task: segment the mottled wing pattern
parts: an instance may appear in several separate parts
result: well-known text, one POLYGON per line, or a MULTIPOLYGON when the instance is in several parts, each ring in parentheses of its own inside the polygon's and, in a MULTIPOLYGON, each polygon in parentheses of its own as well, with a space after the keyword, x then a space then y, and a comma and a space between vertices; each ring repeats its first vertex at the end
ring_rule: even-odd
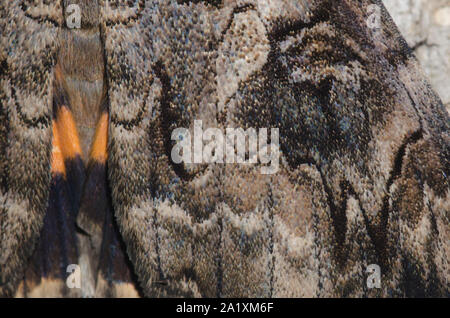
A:
POLYGON ((101 56, 89 56, 90 52, 95 51, 95 27, 100 30, 101 20, 93 14, 99 11, 97 5, 84 1, 79 2, 85 14, 83 28, 88 31, 70 30, 63 23, 67 2, 28 1, 24 0, 1 4, 1 91, 0 128, 1 152, 0 156, 1 194, 0 292, 0 296, 33 297, 131 297, 139 296, 134 281, 132 267, 124 250, 122 241, 112 216, 106 167, 109 113, 106 97, 100 100, 100 115, 97 123, 94 108, 87 112, 93 118, 83 118, 83 110, 96 105, 96 83, 93 78, 85 77, 84 70, 88 69, 87 74, 95 74, 96 70, 104 67, 101 56), (70 288, 66 283, 71 263, 81 268, 81 288, 70 288), (102 62, 90 70, 86 60, 102 62), (83 48, 84 43, 94 43, 87 49, 83 48), (95 133, 90 137, 90 130, 95 133))
POLYGON ((380 1, 180 1, 147 1, 139 18, 105 26, 105 43, 111 119, 108 169, 114 209, 120 230, 146 296, 273 297, 316 296, 438 296, 448 295, 449 129, 448 114, 425 80, 415 60, 380 1), (261 175, 261 165, 194 164, 174 164, 170 157, 173 145, 171 134, 175 128, 184 127, 194 130, 194 120, 203 120, 203 127, 280 128, 280 171, 271 175, 261 175), (382 289, 367 289, 365 268, 370 264, 378 264, 382 271, 382 289), (366 23, 371 3, 382 7, 381 28, 370 29, 366 23))
MULTIPOLYGON (((449 184, 449 118, 380 1, 273 0, 213 1, 77 1, 83 8, 84 27, 100 34, 105 56, 105 94, 102 98, 102 111, 88 157, 85 145, 78 145, 77 103, 73 101, 74 86, 64 84, 69 74, 77 84, 77 72, 60 73, 58 47, 73 38, 62 22, 66 3, 25 0, 0 3, 0 296, 137 296, 133 266, 146 296, 272 297, 327 296, 448 296, 449 184), (171 158, 173 130, 185 126, 195 135, 194 120, 202 120, 203 128, 279 128, 280 162, 276 174, 262 174, 263 164, 175 164, 171 158), (65 266, 74 262, 82 265, 82 289, 67 290, 65 266), (370 264, 378 264, 382 271, 381 289, 367 289, 365 268, 370 264), (381 25, 375 28, 368 26, 369 6, 375 4, 382 8, 381 25)), ((64 57, 76 67, 86 57, 64 57)), ((85 41, 82 32, 76 38, 85 41)))
POLYGON ((60 18, 58 5, 46 5, 45 16, 51 16, 51 21, 41 21, 37 11, 29 12, 27 6, 30 1, 3 1, 0 10, 1 38, 0 38, 2 74, 0 80, 1 102, 0 119, 0 180, 0 295, 13 295, 36 244, 43 224, 50 190, 50 167, 52 128, 52 96, 51 92, 53 67, 55 63, 57 27, 55 25, 60 18))

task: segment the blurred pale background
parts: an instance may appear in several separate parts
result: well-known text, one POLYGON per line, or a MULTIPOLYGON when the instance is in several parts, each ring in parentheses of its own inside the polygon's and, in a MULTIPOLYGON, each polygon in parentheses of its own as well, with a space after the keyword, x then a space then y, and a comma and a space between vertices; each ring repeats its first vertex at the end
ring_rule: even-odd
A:
POLYGON ((431 84, 435 90, 440 96, 449 113, 450 111, 450 0, 383 0, 384 4, 396 23, 409 45, 414 49, 416 55, 429 79, 431 84))

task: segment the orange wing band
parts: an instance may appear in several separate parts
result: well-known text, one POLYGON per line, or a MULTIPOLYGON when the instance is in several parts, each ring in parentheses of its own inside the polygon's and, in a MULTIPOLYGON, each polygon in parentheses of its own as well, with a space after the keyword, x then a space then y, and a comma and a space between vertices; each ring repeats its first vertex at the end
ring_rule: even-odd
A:
POLYGON ((90 156, 90 160, 92 160, 102 164, 106 163, 107 157, 107 151, 108 129, 108 122, 109 118, 108 113, 104 112, 102 115, 97 125, 93 144, 91 148, 90 156))
POLYGON ((66 171, 65 167, 63 154, 61 150, 60 137, 59 135, 57 126, 55 122, 53 120, 52 124, 53 138, 52 144, 52 148, 51 169, 52 175, 60 174, 61 175, 66 176, 66 171))
POLYGON ((58 110, 56 118, 56 122, 57 128, 60 138, 60 146, 63 156, 65 160, 69 159, 73 159, 77 156, 81 157, 82 153, 78 134, 75 122, 73 118, 72 114, 69 109, 65 106, 61 106, 58 110))

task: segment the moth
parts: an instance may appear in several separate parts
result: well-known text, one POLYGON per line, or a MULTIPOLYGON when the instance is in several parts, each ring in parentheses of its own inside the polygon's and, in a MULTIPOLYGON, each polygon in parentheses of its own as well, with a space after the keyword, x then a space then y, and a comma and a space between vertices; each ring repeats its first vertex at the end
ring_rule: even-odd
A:
POLYGON ((412 297, 449 296, 449 115, 425 78, 412 53, 380 0, 212 0, 154 0, 150 1, 79 0, 16 0, 0 2, 0 295, 7 297, 169 297, 412 297), (277 173, 261 174, 263 163, 173 162, 173 131, 181 127, 194 134, 194 121, 201 121, 204 129, 278 129, 280 158, 277 173), (81 284, 72 288, 67 282, 69 265, 79 266, 81 284), (369 283, 370 269, 379 268, 379 283, 369 283))

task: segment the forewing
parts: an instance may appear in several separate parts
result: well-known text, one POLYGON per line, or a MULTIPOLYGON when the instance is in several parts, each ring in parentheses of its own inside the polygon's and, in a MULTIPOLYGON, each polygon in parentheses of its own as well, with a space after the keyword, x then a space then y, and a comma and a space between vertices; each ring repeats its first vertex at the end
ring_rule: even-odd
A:
POLYGON ((52 96, 51 91, 52 73, 56 52, 57 21, 60 17, 60 8, 57 3, 38 8, 29 8, 30 1, 8 1, 1 4, 1 46, 2 50, 1 107, 0 138, 1 142, 0 159, 1 164, 0 169, 1 182, 0 191, 0 295, 11 295, 18 282, 23 276, 25 267, 38 239, 47 205, 50 185, 50 164, 52 132, 51 125, 52 96))
POLYGON ((281 1, 243 1, 238 3, 198 1, 157 2, 144 7, 141 16, 131 21, 106 25, 105 36, 111 119, 109 152, 109 178, 116 218, 145 293, 152 296, 168 295, 242 297, 445 295, 448 291, 448 223, 449 189, 447 177, 449 165, 448 114, 425 80, 414 58, 380 1, 281 1), (274 174, 262 174, 263 164, 175 164, 171 155, 173 129, 185 127, 195 136, 195 120, 202 120, 203 131, 209 128, 279 128, 280 166, 274 174), (366 269, 371 264, 379 264, 382 274, 381 289, 368 289, 366 269), (373 12, 373 4, 380 10, 380 24, 374 26, 367 22, 373 12))

